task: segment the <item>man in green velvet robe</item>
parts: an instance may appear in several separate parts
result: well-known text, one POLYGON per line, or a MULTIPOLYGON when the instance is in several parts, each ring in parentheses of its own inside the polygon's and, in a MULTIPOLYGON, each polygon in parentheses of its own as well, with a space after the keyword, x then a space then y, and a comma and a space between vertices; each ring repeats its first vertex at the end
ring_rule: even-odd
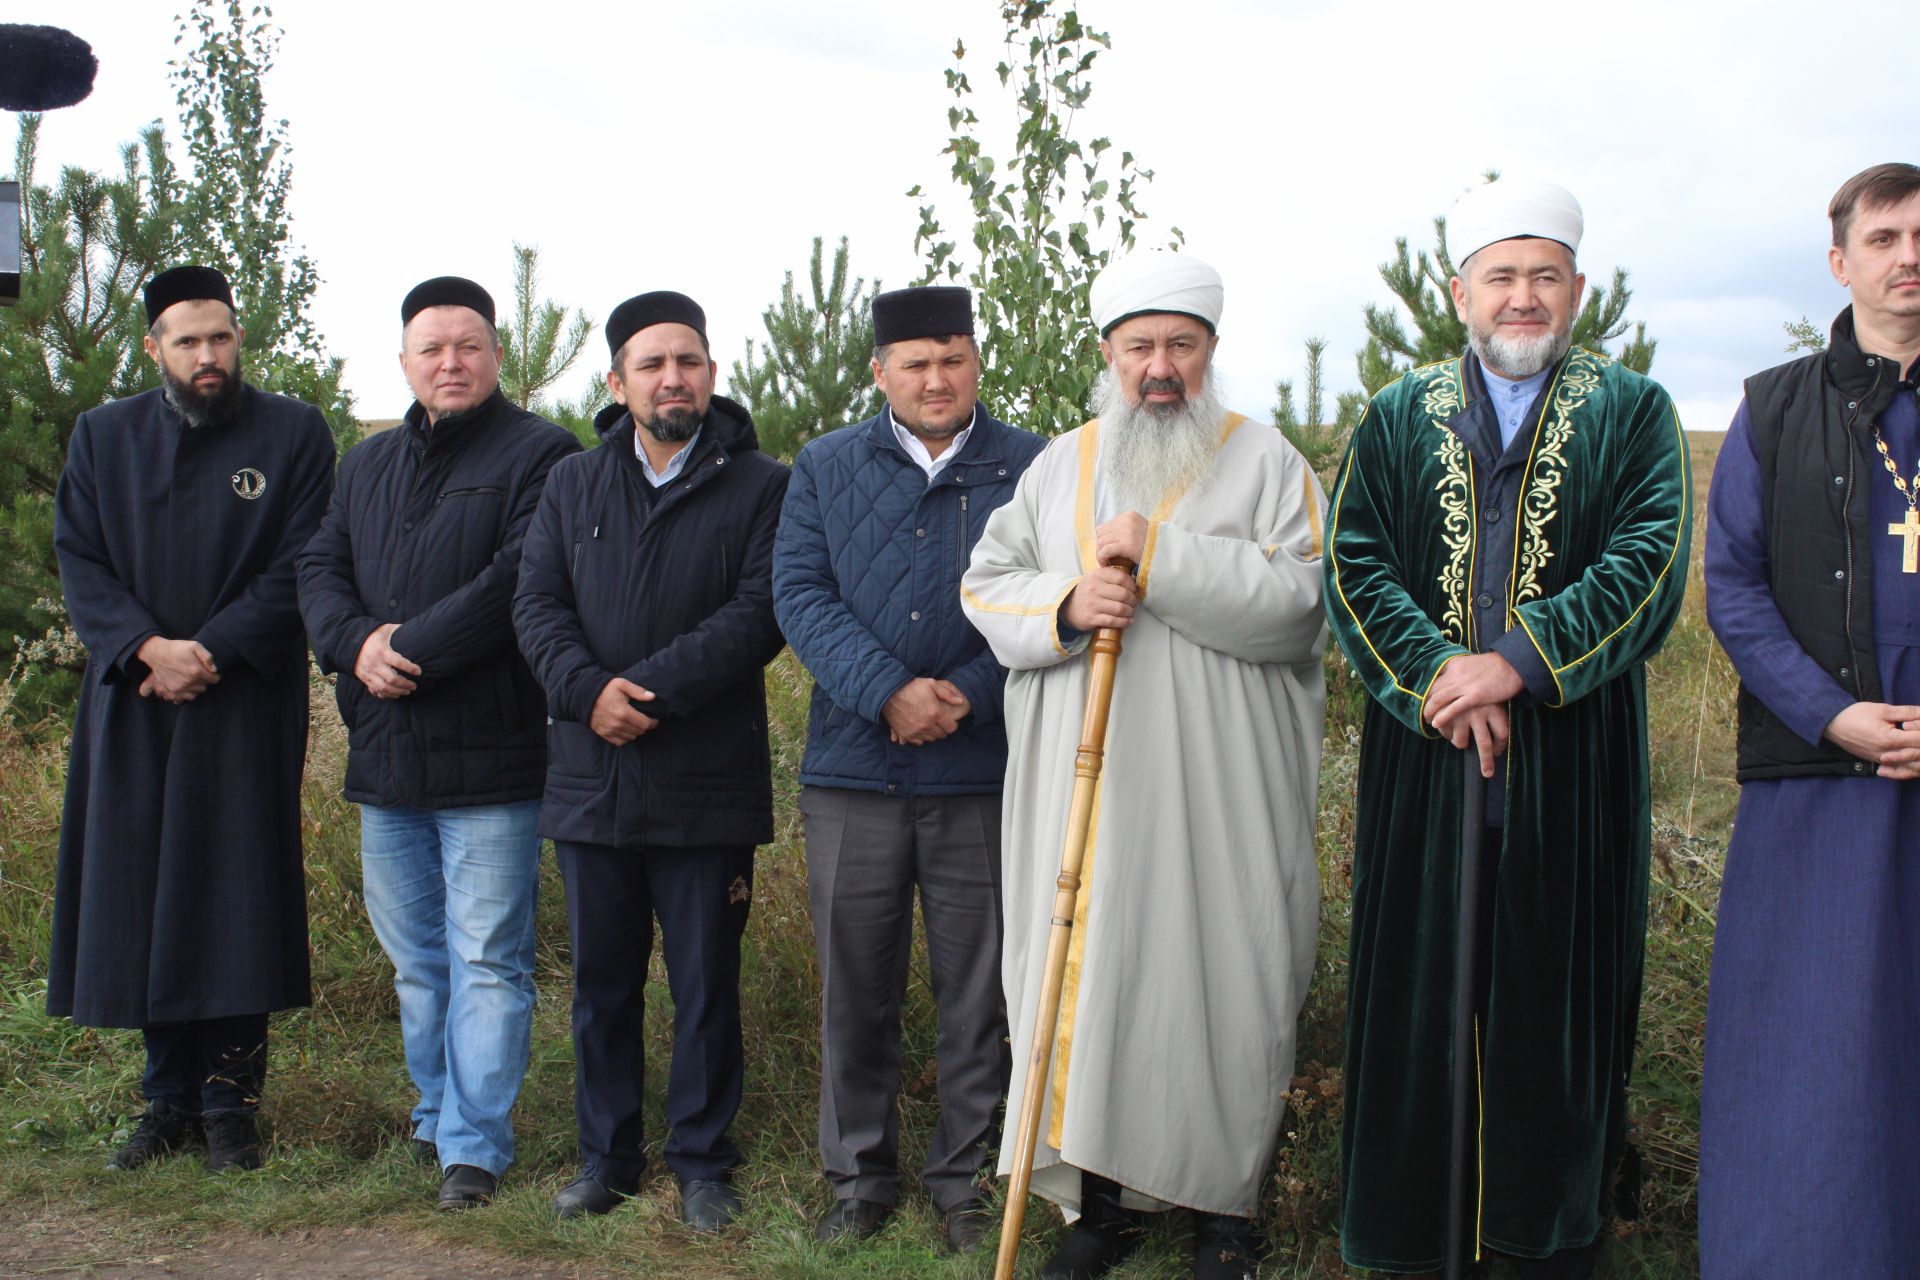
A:
POLYGON ((1436 1270, 1445 1250, 1454 949, 1471 945, 1481 959, 1477 1005, 1480 1161, 1466 1226, 1474 1256, 1509 1254, 1525 1278, 1589 1275, 1626 1132, 1626 1098, 1641 990, 1650 827, 1643 665, 1664 639, 1684 595, 1691 529, 1687 447, 1670 397, 1655 382, 1569 343, 1585 282, 1574 265, 1583 219, 1564 188, 1509 178, 1477 189, 1457 205, 1447 227, 1461 266, 1450 287, 1472 347, 1463 357, 1415 370, 1376 396, 1354 434, 1332 498, 1324 582, 1333 632, 1368 691, 1356 808, 1343 1161, 1342 1250, 1349 1265, 1406 1274, 1436 1270), (1481 937, 1457 938, 1463 792, 1462 748, 1477 752, 1487 788, 1481 937))

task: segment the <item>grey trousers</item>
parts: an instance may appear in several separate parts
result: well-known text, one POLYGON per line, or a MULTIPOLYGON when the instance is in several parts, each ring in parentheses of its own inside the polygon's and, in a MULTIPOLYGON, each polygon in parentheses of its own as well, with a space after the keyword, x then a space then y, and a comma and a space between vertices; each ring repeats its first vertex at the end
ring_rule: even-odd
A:
POLYGON ((994 795, 901 798, 845 789, 808 786, 802 789, 810 899, 822 979, 821 1158, 835 1196, 895 1205, 900 1197, 897 1100, 901 1079, 901 1010, 909 975, 915 886, 919 889, 938 1024, 936 1054, 940 1114, 922 1177, 935 1206, 943 1212, 976 1199, 975 1177, 999 1140, 999 1110, 1006 1093, 1011 1062, 1001 979, 1000 796, 994 795))

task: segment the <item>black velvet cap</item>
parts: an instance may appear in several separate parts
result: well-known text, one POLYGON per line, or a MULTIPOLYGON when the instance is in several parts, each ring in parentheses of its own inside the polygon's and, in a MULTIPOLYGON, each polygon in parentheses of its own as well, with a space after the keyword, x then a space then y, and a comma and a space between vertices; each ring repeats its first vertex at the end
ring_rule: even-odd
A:
POLYGON ((89 44, 73 33, 53 26, 8 23, 0 24, 0 110, 37 112, 74 105, 86 98, 92 90, 98 64, 89 44))
POLYGON ((875 296, 872 307, 875 346, 883 346, 910 339, 974 334, 970 289, 954 286, 921 286, 885 292, 875 296))
POLYGON ((618 305, 607 319, 605 330, 611 357, 617 360, 621 350, 631 336, 642 329, 661 323, 679 323, 692 328, 706 340, 706 319, 703 309, 688 296, 674 291, 662 290, 647 293, 630 298, 618 305))
POLYGON ((491 324, 495 322, 494 301, 488 292, 472 280, 454 276, 442 276, 427 280, 414 287, 403 300, 401 311, 404 326, 420 311, 430 307, 450 305, 467 307, 477 312, 491 324))
POLYGON ((144 300, 149 329, 164 311, 179 302, 195 300, 217 300, 233 308, 233 298, 229 282, 221 272, 214 268, 196 265, 182 265, 157 274, 147 284, 144 291, 144 300))

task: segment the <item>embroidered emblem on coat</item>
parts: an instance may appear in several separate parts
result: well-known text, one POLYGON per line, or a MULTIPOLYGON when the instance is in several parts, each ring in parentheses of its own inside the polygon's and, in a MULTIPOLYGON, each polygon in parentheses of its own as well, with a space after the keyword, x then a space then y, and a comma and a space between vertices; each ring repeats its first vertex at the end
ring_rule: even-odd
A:
POLYGON ((231 484, 235 493, 243 499, 256 500, 264 495, 267 485, 266 479, 262 472, 252 467, 244 467, 231 476, 231 484))

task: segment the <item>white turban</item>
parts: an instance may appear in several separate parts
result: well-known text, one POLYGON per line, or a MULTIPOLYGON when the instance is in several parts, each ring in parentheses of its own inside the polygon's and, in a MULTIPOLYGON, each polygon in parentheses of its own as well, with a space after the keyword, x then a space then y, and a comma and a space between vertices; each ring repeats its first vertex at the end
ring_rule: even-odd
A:
POLYGON ((1090 307, 1097 329, 1103 338, 1119 322, 1144 313, 1176 313, 1194 316, 1215 331, 1223 308, 1224 290, 1218 271, 1190 255, 1157 248, 1138 250, 1109 265, 1090 285, 1090 307))
POLYGON ((1447 219, 1446 240, 1456 268, 1475 252, 1491 244, 1512 238, 1535 237, 1557 241, 1577 255, 1584 224, 1582 209, 1574 196, 1562 186, 1536 179, 1504 178, 1474 188, 1455 204, 1447 219))

